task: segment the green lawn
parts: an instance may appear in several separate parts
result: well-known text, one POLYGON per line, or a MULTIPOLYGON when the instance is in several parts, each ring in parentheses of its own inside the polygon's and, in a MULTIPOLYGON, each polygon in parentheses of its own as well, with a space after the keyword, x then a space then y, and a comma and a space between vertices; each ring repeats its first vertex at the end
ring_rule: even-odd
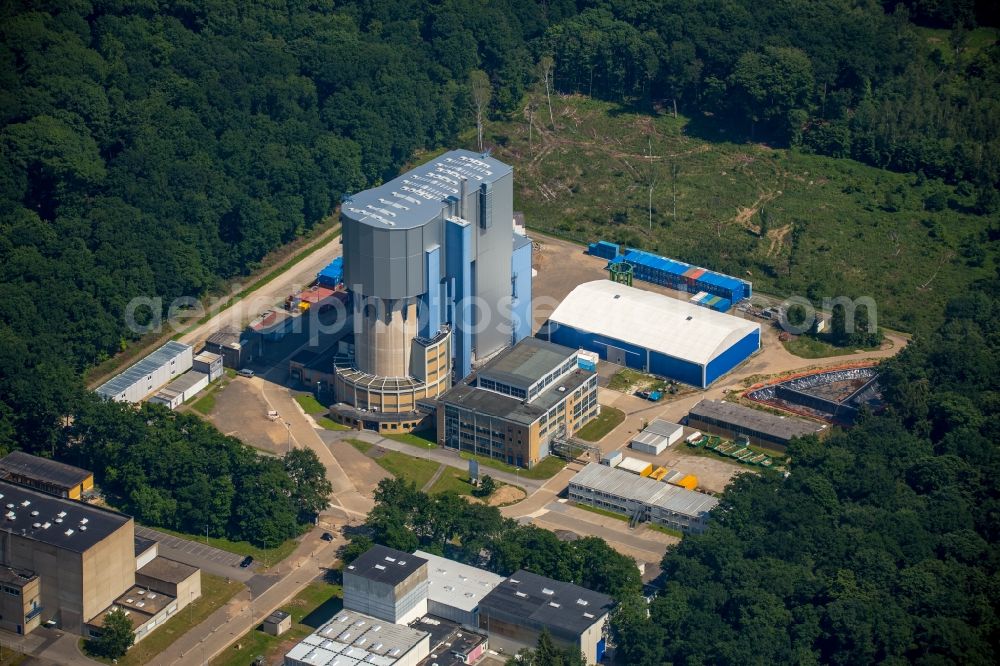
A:
MULTIPOLYGON (((878 305, 879 324, 908 331, 937 322, 948 300, 968 290, 973 281, 994 273, 993 261, 977 267, 963 258, 961 244, 970 237, 977 239, 988 219, 967 212, 974 202, 975 192, 909 174, 888 172, 847 159, 830 158, 761 144, 709 139, 689 126, 689 118, 635 111, 613 103, 572 95, 552 98, 557 128, 534 131, 531 144, 522 114, 486 125, 486 140, 493 148, 492 156, 516 166, 515 201, 532 228, 583 244, 603 239, 647 250, 753 281, 754 290, 777 295, 806 294, 818 304, 825 297, 870 295, 878 305), (928 209, 924 202, 940 190, 956 203, 941 210, 928 209), (653 182, 651 226, 649 221, 649 182, 653 182)), ((474 131, 462 135, 467 144, 475 141, 474 131)), ((544 105, 544 95, 535 94, 533 101, 544 105)))
POLYGON ((551 455, 546 458, 530 469, 518 468, 495 459, 462 451, 460 457, 467 460, 475 459, 483 466, 489 467, 517 475, 524 478, 538 480, 550 478, 556 474, 566 465, 566 461, 551 455))
POLYGON ((205 543, 216 548, 241 555, 251 555, 256 562, 269 568, 281 561, 293 552, 298 543, 296 539, 289 539, 275 547, 270 547, 265 550, 260 544, 254 544, 244 541, 234 541, 221 537, 208 537, 207 542, 205 535, 187 534, 166 528, 151 526, 156 530, 201 543, 205 543))
POLYGON ((340 586, 314 581, 280 609, 291 614, 293 626, 280 637, 273 637, 256 628, 244 635, 223 653, 210 662, 212 666, 245 666, 258 656, 263 656, 269 664, 271 659, 277 657, 287 651, 287 646, 301 640, 311 633, 318 625, 334 616, 342 606, 342 592, 340 586))
POLYGON ((202 414, 207 415, 213 411, 216 403, 215 390, 211 390, 193 402, 192 408, 202 414))
POLYGON ((473 486, 469 480, 468 472, 452 467, 447 467, 440 477, 431 487, 429 491, 430 494, 450 494, 462 496, 472 496, 473 486))
POLYGON ((323 414, 327 412, 327 407, 323 406, 312 394, 299 394, 294 397, 296 401, 302 408, 306 414, 312 415, 323 414))
MULTIPOLYGON (((117 660, 118 666, 140 666, 149 662, 186 632, 197 625, 227 602, 245 586, 241 583, 202 572, 201 577, 202 596, 177 613, 164 624, 156 628, 154 632, 130 649, 122 659, 117 660)), ((108 664, 113 662, 97 657, 92 659, 108 664)))
POLYGON ((374 446, 373 444, 361 440, 350 438, 350 439, 343 440, 361 452, 367 454, 374 446))
POLYGON ((626 522, 629 522, 629 517, 624 514, 592 506, 582 503, 574 503, 575 507, 597 514, 626 522))
POLYGON ((316 423, 325 429, 333 431, 343 431, 352 430, 348 426, 338 423, 327 417, 320 417, 315 419, 316 423))
POLYGON ((427 460, 394 451, 387 451, 386 453, 374 458, 375 462, 398 478, 413 482, 419 490, 430 480, 439 466, 439 462, 427 460))
POLYGON ((395 441, 408 444, 422 449, 433 448, 437 446, 436 438, 433 432, 429 429, 424 429, 410 433, 385 435, 386 437, 395 441))
POLYGON ((608 434, 617 426, 624 421, 625 417, 624 412, 613 407, 602 405, 600 415, 575 432, 576 437, 585 441, 594 442, 598 441, 608 434))
POLYGON ((800 335, 782 343, 787 351, 799 357, 809 359, 822 358, 854 354, 857 351, 874 351, 879 347, 838 347, 809 335, 800 335))
POLYGON ((7 647, 2 647, 0 650, 0 666, 18 666, 23 663, 28 659, 27 655, 14 651, 7 647))

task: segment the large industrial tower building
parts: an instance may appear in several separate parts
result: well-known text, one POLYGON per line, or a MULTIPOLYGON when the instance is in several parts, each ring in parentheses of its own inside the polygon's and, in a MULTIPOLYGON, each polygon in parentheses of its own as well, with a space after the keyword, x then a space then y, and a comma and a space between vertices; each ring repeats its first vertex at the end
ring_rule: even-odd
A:
POLYGON ((367 414, 402 414, 414 411, 420 399, 434 399, 472 371, 473 366, 531 334, 531 241, 513 230, 513 168, 486 155, 456 149, 381 185, 354 195, 343 203, 341 213, 344 254, 344 283, 353 298, 354 354, 337 360, 335 387, 337 400, 367 414))

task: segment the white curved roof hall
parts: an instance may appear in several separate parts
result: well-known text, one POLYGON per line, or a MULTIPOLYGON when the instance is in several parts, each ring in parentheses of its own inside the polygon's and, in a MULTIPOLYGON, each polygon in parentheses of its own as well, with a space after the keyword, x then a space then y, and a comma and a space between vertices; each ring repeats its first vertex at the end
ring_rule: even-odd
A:
POLYGON ((605 280, 598 280, 579 285, 562 301, 549 318, 550 322, 612 338, 697 364, 705 365, 752 332, 761 330, 759 324, 652 292, 605 280))

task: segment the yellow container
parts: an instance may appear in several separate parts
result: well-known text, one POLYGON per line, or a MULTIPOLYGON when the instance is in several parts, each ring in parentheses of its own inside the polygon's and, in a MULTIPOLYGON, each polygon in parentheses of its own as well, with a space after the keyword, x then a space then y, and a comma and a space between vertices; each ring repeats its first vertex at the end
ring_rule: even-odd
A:
POLYGON ((661 467, 657 467, 649 476, 649 478, 658 481, 662 480, 669 472, 668 468, 661 467))
POLYGON ((688 475, 676 481, 676 485, 685 488, 689 490, 695 490, 698 485, 698 480, 696 476, 692 475, 688 475))

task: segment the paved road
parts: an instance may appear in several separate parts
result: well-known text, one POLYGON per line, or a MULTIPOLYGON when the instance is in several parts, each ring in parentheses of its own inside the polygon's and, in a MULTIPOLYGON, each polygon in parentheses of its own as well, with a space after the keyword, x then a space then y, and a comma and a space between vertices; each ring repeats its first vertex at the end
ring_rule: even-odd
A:
POLYGON ((318 537, 322 530, 316 529, 304 539, 294 553, 275 568, 281 577, 264 592, 253 596, 249 590, 241 592, 201 623, 183 635, 163 652, 150 662, 150 666, 168 666, 198 664, 206 664, 261 621, 261 619, 291 599, 310 583, 322 576, 335 562, 336 550, 346 542, 338 535, 333 542, 324 542, 318 537))
POLYGON ((332 236, 339 228, 339 224, 323 236, 324 247, 314 252, 287 271, 277 276, 272 280, 233 305, 182 336, 179 341, 196 346, 217 330, 230 324, 240 330, 256 315, 272 307, 292 292, 307 285, 313 281, 319 271, 335 258, 342 255, 342 247, 339 235, 332 236))

